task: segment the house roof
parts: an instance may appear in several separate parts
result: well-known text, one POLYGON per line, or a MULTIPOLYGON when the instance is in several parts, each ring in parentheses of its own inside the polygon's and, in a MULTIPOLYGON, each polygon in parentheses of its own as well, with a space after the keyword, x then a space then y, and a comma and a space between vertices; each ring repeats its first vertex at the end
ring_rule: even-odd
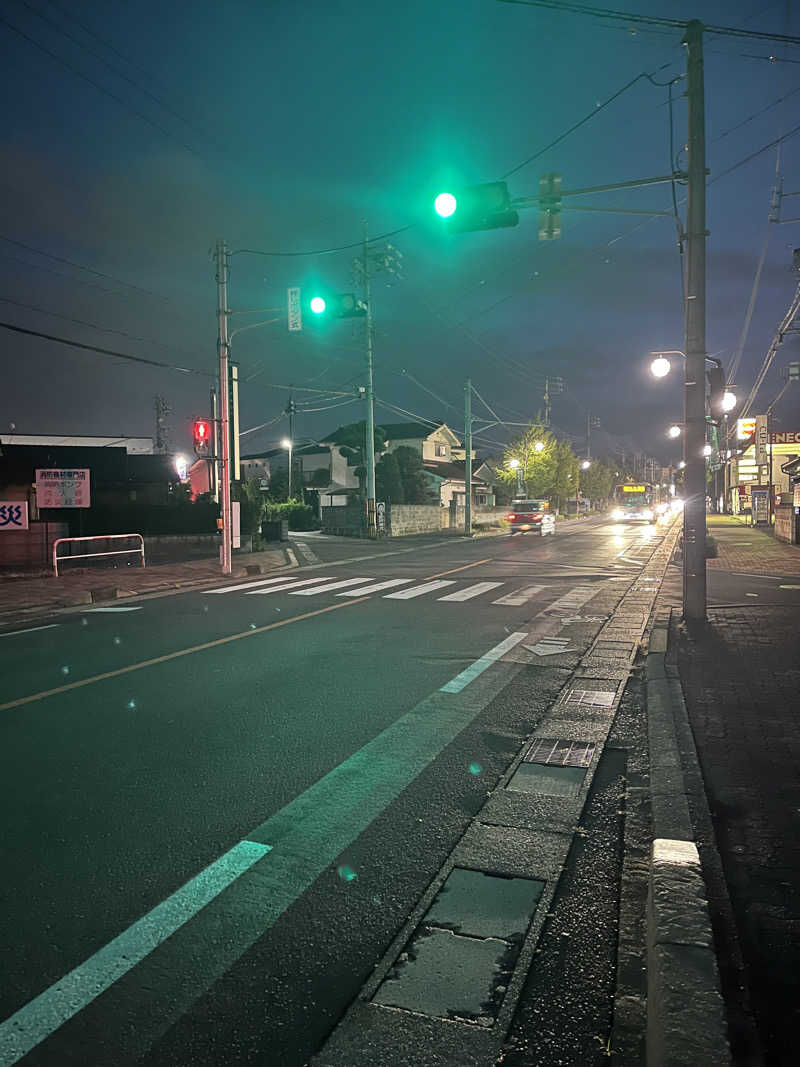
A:
POLYGON ((461 439, 443 422, 437 423, 407 422, 395 424, 381 423, 377 424, 385 433, 386 439, 390 442, 402 440, 426 439, 435 434, 442 431, 459 445, 461 439))
MULTIPOLYGON (((465 478, 466 465, 464 460, 460 462, 446 463, 427 463, 423 465, 426 472, 443 481, 453 480, 463 482, 465 478)), ((478 484, 483 485, 488 484, 473 474, 473 486, 478 484)))

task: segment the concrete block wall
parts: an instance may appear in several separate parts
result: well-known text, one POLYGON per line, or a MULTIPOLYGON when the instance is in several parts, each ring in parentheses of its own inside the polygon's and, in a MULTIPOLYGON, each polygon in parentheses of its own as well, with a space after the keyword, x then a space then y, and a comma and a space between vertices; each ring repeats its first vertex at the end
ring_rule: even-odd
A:
POLYGON ((389 510, 390 518, 390 531, 392 536, 400 536, 436 532, 449 527, 449 512, 438 505, 404 505, 392 505, 389 510))

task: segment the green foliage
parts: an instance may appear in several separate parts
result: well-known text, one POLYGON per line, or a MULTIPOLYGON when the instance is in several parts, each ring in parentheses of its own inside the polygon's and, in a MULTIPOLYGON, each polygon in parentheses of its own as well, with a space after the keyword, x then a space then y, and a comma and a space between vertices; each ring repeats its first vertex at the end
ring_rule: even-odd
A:
POLYGON ((280 467, 271 471, 268 495, 270 501, 285 501, 288 493, 288 465, 286 468, 280 467))
POLYGON ((399 465, 395 453, 389 452, 384 454, 376 465, 376 491, 378 499, 396 504, 401 504, 405 502, 405 492, 399 465))
MULTIPOLYGON (((330 438, 332 442, 339 445, 343 455, 357 463, 363 463, 366 440, 366 426, 365 419, 338 429, 330 438)), ((385 447, 385 433, 380 427, 374 427, 374 445, 376 455, 382 453, 385 447)))
POLYGON ((609 500, 615 480, 615 472, 616 468, 601 460, 593 460, 591 466, 588 470, 580 470, 580 494, 593 502, 609 500))
POLYGON ((257 478, 232 484, 232 498, 240 502, 240 530, 243 535, 251 535, 259 532, 265 506, 264 495, 257 478))
POLYGON ((555 470, 553 482, 553 494, 556 498, 559 508, 561 508, 567 498, 574 498, 578 487, 578 478, 579 462, 568 441, 557 441, 555 447, 555 470))
POLYGON ((264 516, 265 521, 273 522, 284 520, 288 521, 290 530, 303 531, 318 529, 320 525, 312 507, 296 500, 277 503, 271 502, 266 505, 264 516))
POLYGON ((502 464, 497 471, 498 478, 501 483, 508 486, 514 497, 517 495, 517 471, 510 466, 511 461, 518 460, 521 473, 524 496, 532 498, 547 497, 554 493, 557 464, 557 440, 540 424, 531 424, 504 451, 502 464), (536 443, 542 443, 545 447, 537 452, 536 443))
POLYGON ((394 454, 399 471, 404 493, 405 503, 412 504, 423 504, 430 503, 432 495, 428 487, 421 455, 417 450, 409 446, 402 446, 395 450, 394 454))

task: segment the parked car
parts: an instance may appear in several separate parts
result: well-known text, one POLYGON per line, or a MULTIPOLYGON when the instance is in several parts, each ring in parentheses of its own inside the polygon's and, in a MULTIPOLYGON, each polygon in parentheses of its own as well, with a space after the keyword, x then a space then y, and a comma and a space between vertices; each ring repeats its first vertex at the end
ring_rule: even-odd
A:
POLYGON ((531 499, 529 500, 514 500, 511 505, 511 509, 506 516, 512 532, 518 532, 529 531, 538 533, 542 536, 555 533, 555 517, 549 510, 549 502, 542 499, 531 499))

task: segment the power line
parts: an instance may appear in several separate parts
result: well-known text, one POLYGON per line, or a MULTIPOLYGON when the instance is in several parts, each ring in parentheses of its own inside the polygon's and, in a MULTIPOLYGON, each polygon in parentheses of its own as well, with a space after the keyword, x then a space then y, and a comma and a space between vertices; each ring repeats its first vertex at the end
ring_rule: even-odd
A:
POLYGON ((34 47, 56 61, 76 77, 90 85, 100 93, 112 99, 123 108, 157 130, 169 139, 174 141, 191 154, 198 155, 193 148, 177 139, 167 130, 159 124, 132 106, 121 97, 84 74, 66 60, 40 43, 0 14, 0 23, 25 40, 34 47))
MULTIPOLYGON (((542 8, 563 12, 590 16, 615 21, 684 30, 690 20, 680 20, 668 17, 644 15, 639 13, 623 12, 605 8, 599 8, 558 0, 499 0, 497 2, 542 8)), ((743 28, 704 25, 703 30, 709 34, 781 42, 795 44, 800 44, 800 37, 796 37, 759 31, 747 30, 743 28)))
POLYGON ((45 251, 11 238, 0 233, 0 239, 15 246, 45 257, 57 262, 82 270, 95 276, 104 278, 144 294, 166 302, 167 298, 153 292, 120 279, 108 274, 45 251))
POLYGON ((174 347, 149 338, 144 338, 129 334, 125 331, 104 327, 99 324, 58 313, 39 306, 25 303, 0 295, 0 301, 15 306, 43 314, 102 332, 110 333, 136 342, 153 345, 189 355, 174 347))
MULTIPOLYGON (((268 257, 294 257, 326 255, 358 248, 363 248, 364 240, 349 244, 323 249, 300 251, 265 251, 246 248, 233 250, 229 255, 250 254, 268 257)), ((380 234, 368 239, 368 244, 372 244, 412 229, 417 224, 411 223, 397 229, 380 234)))
MULTIPOLYGON (((642 72, 632 79, 572 126, 541 149, 501 176, 503 180, 514 174, 527 165, 543 155, 589 121, 610 104, 643 79, 647 79, 654 84, 652 75, 642 72)), ((653 73, 658 73, 672 65, 672 60, 658 68, 653 73)))
POLYGON ((129 354, 74 341, 69 339, 25 328, 5 322, 0 322, 0 327, 21 334, 48 340, 71 347, 111 357, 184 373, 217 379, 214 374, 193 368, 188 368, 163 362, 135 356, 129 354))

